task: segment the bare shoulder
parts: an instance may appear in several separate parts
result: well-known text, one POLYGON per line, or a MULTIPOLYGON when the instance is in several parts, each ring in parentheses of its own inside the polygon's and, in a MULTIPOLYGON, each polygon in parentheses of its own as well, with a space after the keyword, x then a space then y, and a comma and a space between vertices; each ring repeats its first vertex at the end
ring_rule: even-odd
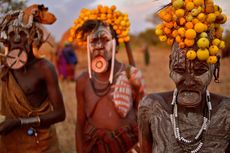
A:
POLYGON ((144 107, 155 108, 156 105, 160 105, 158 106, 161 107, 167 111, 171 109, 170 102, 171 104, 172 95, 172 91, 168 92, 155 93, 149 94, 143 98, 139 106, 140 107, 144 107))
POLYGON ((89 75, 87 71, 84 71, 82 72, 77 76, 76 81, 76 89, 80 90, 78 89, 84 89, 85 85, 86 87, 87 82, 89 79, 89 75))
POLYGON ((80 83, 87 83, 85 82, 89 79, 89 75, 87 71, 84 71, 82 72, 77 76, 76 81, 78 83, 82 82, 80 83))
POLYGON ((55 67, 54 66, 51 62, 44 58, 40 59, 39 58, 35 64, 35 67, 38 68, 45 73, 45 72, 50 71, 55 71, 55 67))
POLYGON ((226 97, 226 96, 219 95, 212 93, 211 92, 210 96, 214 111, 216 109, 218 109, 220 108, 230 111, 230 97, 226 97))

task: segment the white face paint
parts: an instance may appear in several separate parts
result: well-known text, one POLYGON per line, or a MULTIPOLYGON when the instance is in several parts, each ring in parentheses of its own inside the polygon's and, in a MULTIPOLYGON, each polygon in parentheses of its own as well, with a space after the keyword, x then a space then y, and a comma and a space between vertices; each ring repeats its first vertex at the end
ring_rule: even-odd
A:
POLYGON ((9 50, 5 56, 6 60, 5 61, 7 66, 11 68, 12 69, 19 69, 23 67, 27 62, 28 58, 28 54, 30 50, 30 45, 28 42, 29 34, 28 30, 21 27, 16 27, 12 25, 8 26, 7 37, 8 44, 7 49, 9 50))
POLYGON ((102 73, 108 70, 109 61, 110 61, 112 57, 113 43, 112 39, 113 40, 112 36, 111 31, 109 28, 109 26, 100 25, 98 28, 89 35, 89 48, 92 60, 92 64, 91 66, 93 71, 97 73, 102 73))
POLYGON ((204 94, 206 90, 212 79, 214 67, 213 66, 206 63, 206 61, 200 61, 196 59, 192 61, 191 61, 186 58, 186 54, 187 50, 181 50, 178 46, 177 44, 174 44, 172 51, 171 57, 170 70, 170 76, 171 78, 174 82, 178 90, 178 95, 177 99, 178 103, 186 107, 194 107, 199 105, 202 100, 202 94, 204 94))

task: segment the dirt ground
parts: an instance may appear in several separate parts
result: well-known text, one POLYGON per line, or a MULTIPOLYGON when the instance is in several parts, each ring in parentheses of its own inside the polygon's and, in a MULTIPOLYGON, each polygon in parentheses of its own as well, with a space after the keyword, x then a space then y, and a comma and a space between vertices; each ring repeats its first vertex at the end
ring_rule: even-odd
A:
MULTIPOLYGON (((141 69, 143 73, 146 84, 147 91, 150 93, 153 92, 158 92, 170 90, 174 89, 175 86, 169 77, 168 61, 169 57, 169 49, 161 48, 154 48, 150 48, 151 61, 150 65, 146 66, 144 64, 144 59, 142 50, 138 48, 134 50, 134 56, 136 63, 137 67, 141 69)), ((57 131, 59 138, 60 147, 63 153, 75 153, 75 133, 76 111, 75 82, 64 81, 60 81, 60 86, 63 94, 67 116, 65 121, 56 125, 57 127, 57 131)), ((218 84, 213 81, 209 87, 209 91, 213 92, 230 97, 230 75, 228 66, 230 66, 230 58, 226 58, 221 61, 220 81, 222 82, 218 84)), ((78 53, 79 63, 76 68, 76 76, 80 74, 82 70, 87 68, 86 55, 82 53, 78 53)), ((117 59, 122 62, 127 63, 127 57, 125 51, 122 49, 117 55, 117 59)))

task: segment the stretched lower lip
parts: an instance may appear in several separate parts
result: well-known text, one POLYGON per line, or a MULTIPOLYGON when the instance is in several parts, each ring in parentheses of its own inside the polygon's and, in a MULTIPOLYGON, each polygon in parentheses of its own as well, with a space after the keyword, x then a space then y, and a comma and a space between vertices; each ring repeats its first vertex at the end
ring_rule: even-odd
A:
POLYGON ((196 90, 185 90, 183 89, 179 91, 179 93, 188 92, 196 93, 199 94, 200 92, 196 90))
POLYGON ((179 104, 184 106, 187 107, 195 107, 199 105, 201 100, 200 93, 200 92, 192 90, 181 90, 178 94, 178 99, 177 99, 179 104))

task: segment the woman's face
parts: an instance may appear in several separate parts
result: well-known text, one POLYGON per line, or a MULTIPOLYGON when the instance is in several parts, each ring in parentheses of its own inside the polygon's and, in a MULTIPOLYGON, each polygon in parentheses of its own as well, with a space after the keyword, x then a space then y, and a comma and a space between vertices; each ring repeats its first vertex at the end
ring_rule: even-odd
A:
POLYGON ((112 60, 113 45, 116 45, 114 44, 113 43, 113 38, 109 26, 100 25, 100 26, 89 35, 89 48, 91 56, 92 65, 91 66, 92 70, 97 73, 101 73, 105 72, 109 70, 109 65, 111 58, 112 60))
POLYGON ((173 80, 178 90, 177 102, 181 105, 187 107, 194 107, 199 106, 202 100, 202 96, 205 92, 207 88, 211 81, 213 73, 213 67, 210 65, 205 62, 207 61, 200 61, 196 59, 191 61, 186 58, 186 54, 187 50, 183 48, 183 50, 178 47, 178 44, 174 44, 172 49, 172 53, 170 58, 170 76, 172 80, 173 80))
POLYGON ((98 56, 102 56, 105 60, 109 61, 111 59, 112 55, 112 47, 113 47, 111 30, 110 30, 109 26, 106 26, 100 25, 98 28, 89 35, 89 46, 92 57, 93 58, 94 58, 98 56))

